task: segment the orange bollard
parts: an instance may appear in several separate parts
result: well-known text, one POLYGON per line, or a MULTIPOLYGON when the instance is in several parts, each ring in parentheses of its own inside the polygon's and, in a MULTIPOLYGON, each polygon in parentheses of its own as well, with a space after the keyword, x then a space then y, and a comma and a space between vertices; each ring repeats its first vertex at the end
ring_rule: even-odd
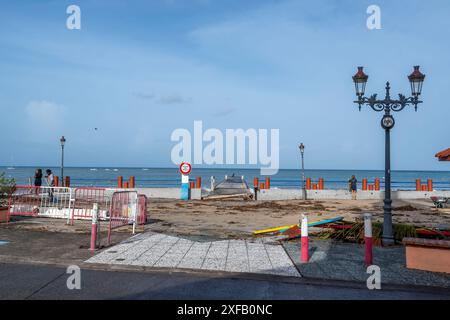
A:
POLYGON ((134 176, 130 176, 130 180, 129 185, 130 188, 135 188, 135 178, 134 176))
POLYGON ((307 190, 311 190, 311 184, 312 186, 311 178, 306 178, 306 188, 307 190))
POLYGON ((194 181, 190 181, 189 184, 190 189, 194 189, 195 187, 195 182, 194 181))
POLYGON ((254 188, 258 188, 259 184, 259 179, 256 177, 254 177, 253 184, 254 188))
POLYGON ((201 178, 202 177, 198 176, 196 178, 196 184, 195 188, 200 189, 201 189, 201 178))
POLYGON ((362 181, 362 190, 365 191, 368 189, 368 182, 367 178, 363 178, 362 181))
POLYGON ((118 178, 118 183, 117 187, 119 188, 123 188, 123 178, 124 177, 120 176, 118 178))
POLYGON ((318 185, 318 189, 320 190, 324 190, 324 180, 323 178, 319 178, 318 185))
POLYGON ((422 191, 427 191, 428 188, 427 185, 422 185, 421 188, 422 191))
POLYGON ((70 187, 70 176, 66 176, 65 179, 65 187, 70 187))
POLYGON ((433 183, 432 179, 428 179, 427 181, 427 185, 428 191, 433 191, 433 183))
POLYGON ((260 188, 260 190, 265 189, 265 186, 264 182, 260 182, 259 190, 260 188))
POLYGON ((416 191, 421 191, 421 179, 416 179, 416 191))
POLYGON ((266 177, 265 180, 265 185, 266 189, 270 189, 270 177, 266 177))
POLYGON ((374 189, 374 185, 373 184, 369 184, 368 187, 369 187, 369 191, 373 191, 374 189))
POLYGON ((128 189, 129 187, 129 183, 127 182, 123 182, 123 187, 124 189, 128 189))
POLYGON ((312 186, 313 190, 317 190, 318 188, 318 186, 315 182, 312 186))
POLYGON ((378 191, 380 190, 380 179, 376 178, 378 179, 375 179, 375 190, 378 191))
POLYGON ((54 186, 57 187, 59 186, 59 177, 58 176, 54 176, 54 186))

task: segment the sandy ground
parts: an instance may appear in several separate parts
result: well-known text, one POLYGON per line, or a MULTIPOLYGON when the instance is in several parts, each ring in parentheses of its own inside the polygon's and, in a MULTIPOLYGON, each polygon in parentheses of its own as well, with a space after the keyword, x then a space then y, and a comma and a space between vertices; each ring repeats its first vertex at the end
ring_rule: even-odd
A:
MULTIPOLYGON (((146 227, 156 231, 180 235, 216 236, 220 238, 234 238, 245 237, 255 230, 287 225, 298 224, 301 213, 308 212, 310 221, 317 221, 342 216, 345 220, 354 221, 362 218, 363 213, 368 212, 372 213, 376 221, 382 221, 383 211, 383 202, 378 200, 336 200, 304 201, 300 200, 278 201, 194 201, 187 202, 151 199, 149 203, 149 212, 152 223, 146 227)), ((398 200, 393 202, 394 214, 393 219, 395 223, 408 223, 416 226, 433 227, 440 225, 450 225, 450 208, 436 209, 429 200, 398 200)))
MULTIPOLYGON (((373 200, 325 200, 315 201, 311 200, 269 201, 236 201, 232 200, 212 201, 181 201, 162 199, 150 199, 148 203, 149 224, 137 228, 138 233, 147 230, 182 236, 187 235, 202 238, 245 238, 251 236, 252 231, 280 226, 298 224, 301 213, 308 212, 310 222, 343 216, 345 220, 356 221, 362 218, 363 213, 368 212, 372 213, 376 221, 382 221, 383 211, 383 201, 373 200)), ((417 226, 432 227, 443 225, 450 226, 450 208, 436 209, 429 200, 397 200, 393 202, 394 213, 393 217, 394 223, 405 223, 417 226)), ((58 219, 13 217, 13 221, 7 228, 35 231, 73 233, 90 233, 91 226, 89 221, 76 221, 74 226, 66 225, 66 220, 58 219)), ((131 233, 131 228, 127 226, 114 231, 116 233, 131 233)), ((102 222, 102 230, 107 231, 107 222, 102 222)))

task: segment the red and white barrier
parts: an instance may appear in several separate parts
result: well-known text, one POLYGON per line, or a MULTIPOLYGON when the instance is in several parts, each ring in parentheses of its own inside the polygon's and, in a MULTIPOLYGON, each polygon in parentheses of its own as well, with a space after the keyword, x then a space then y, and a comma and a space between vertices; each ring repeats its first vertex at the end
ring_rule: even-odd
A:
POLYGON ((66 218, 70 216, 71 205, 72 201, 72 189, 64 187, 45 187, 23 186, 16 186, 14 192, 10 195, 7 216, 7 222, 9 222, 11 216, 28 216, 56 218, 66 218))
POLYGON ((365 213, 364 216, 364 222, 365 242, 365 264, 368 266, 373 264, 373 252, 372 243, 373 245, 372 238, 372 227, 371 214, 369 213, 365 213))
POLYGON ((135 228, 137 220, 138 202, 138 195, 136 191, 123 191, 119 192, 114 192, 111 202, 111 207, 109 220, 108 239, 108 244, 112 243, 111 242, 111 233, 113 229, 130 224, 133 224, 133 235, 135 232, 135 228))
POLYGON ((305 212, 303 215, 302 213, 301 228, 301 262, 306 263, 309 261, 309 255, 308 250, 309 252, 308 233, 308 222, 307 215, 305 212))
POLYGON ((71 212, 71 224, 73 225, 75 220, 88 220, 92 219, 92 212, 93 204, 97 202, 98 208, 99 219, 105 220, 109 211, 112 194, 113 191, 104 188, 86 187, 80 187, 75 189, 74 194, 74 200, 71 212))

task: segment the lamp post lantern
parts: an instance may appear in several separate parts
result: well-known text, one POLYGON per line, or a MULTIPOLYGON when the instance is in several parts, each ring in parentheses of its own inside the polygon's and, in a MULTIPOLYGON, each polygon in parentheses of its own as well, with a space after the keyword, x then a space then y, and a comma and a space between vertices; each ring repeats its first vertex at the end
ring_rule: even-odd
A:
POLYGON ((64 148, 66 140, 64 136, 63 135, 60 139, 61 149, 62 150, 61 157, 61 185, 64 186, 64 148))
POLYGON ((302 199, 305 200, 307 199, 305 184, 305 180, 304 163, 304 151, 305 147, 303 143, 302 142, 299 146, 300 151, 301 155, 302 174, 302 199))
POLYGON ((359 111, 363 105, 369 105, 374 111, 381 112, 385 111, 380 123, 385 132, 385 194, 383 210, 384 214, 382 240, 382 244, 386 246, 394 244, 393 230, 392 225, 391 175, 390 162, 390 130, 394 127, 395 123, 394 118, 390 112, 400 112, 407 106, 412 105, 417 112, 417 105, 423 102, 419 100, 425 75, 421 73, 418 66, 414 66, 412 74, 408 76, 411 87, 411 97, 406 98, 403 94, 399 94, 399 99, 391 99, 390 94, 390 85, 388 81, 385 88, 386 92, 384 100, 377 99, 377 94, 374 94, 369 97, 364 96, 366 84, 369 76, 364 73, 363 67, 358 67, 358 71, 353 77, 356 93, 358 100, 353 102, 358 103, 359 111))

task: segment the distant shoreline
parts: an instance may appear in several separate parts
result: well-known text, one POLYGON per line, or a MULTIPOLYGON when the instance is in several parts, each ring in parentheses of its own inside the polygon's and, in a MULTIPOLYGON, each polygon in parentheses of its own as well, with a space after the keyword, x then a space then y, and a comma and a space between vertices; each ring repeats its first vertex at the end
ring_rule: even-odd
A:
MULTIPOLYGON (((131 167, 111 166, 64 166, 65 169, 130 169, 148 169, 153 170, 157 169, 170 170, 178 170, 178 166, 168 167, 157 167, 135 166, 131 167)), ((61 167, 57 165, 49 166, 40 165, 32 166, 26 165, 28 166, 0 166, 0 171, 4 170, 2 169, 12 170, 8 168, 20 169, 37 168, 45 168, 58 169, 61 167)), ((384 169, 331 169, 305 168, 305 171, 371 171, 375 171, 384 172, 384 169)), ((258 170, 261 169, 257 167, 253 168, 229 167, 195 167, 192 169, 213 170, 258 170)), ((450 171, 450 170, 434 170, 412 169, 404 170, 406 169, 393 169, 392 172, 426 172, 445 173, 450 171)), ((289 171, 298 171, 302 169, 298 168, 281 168, 278 170, 289 171)))

